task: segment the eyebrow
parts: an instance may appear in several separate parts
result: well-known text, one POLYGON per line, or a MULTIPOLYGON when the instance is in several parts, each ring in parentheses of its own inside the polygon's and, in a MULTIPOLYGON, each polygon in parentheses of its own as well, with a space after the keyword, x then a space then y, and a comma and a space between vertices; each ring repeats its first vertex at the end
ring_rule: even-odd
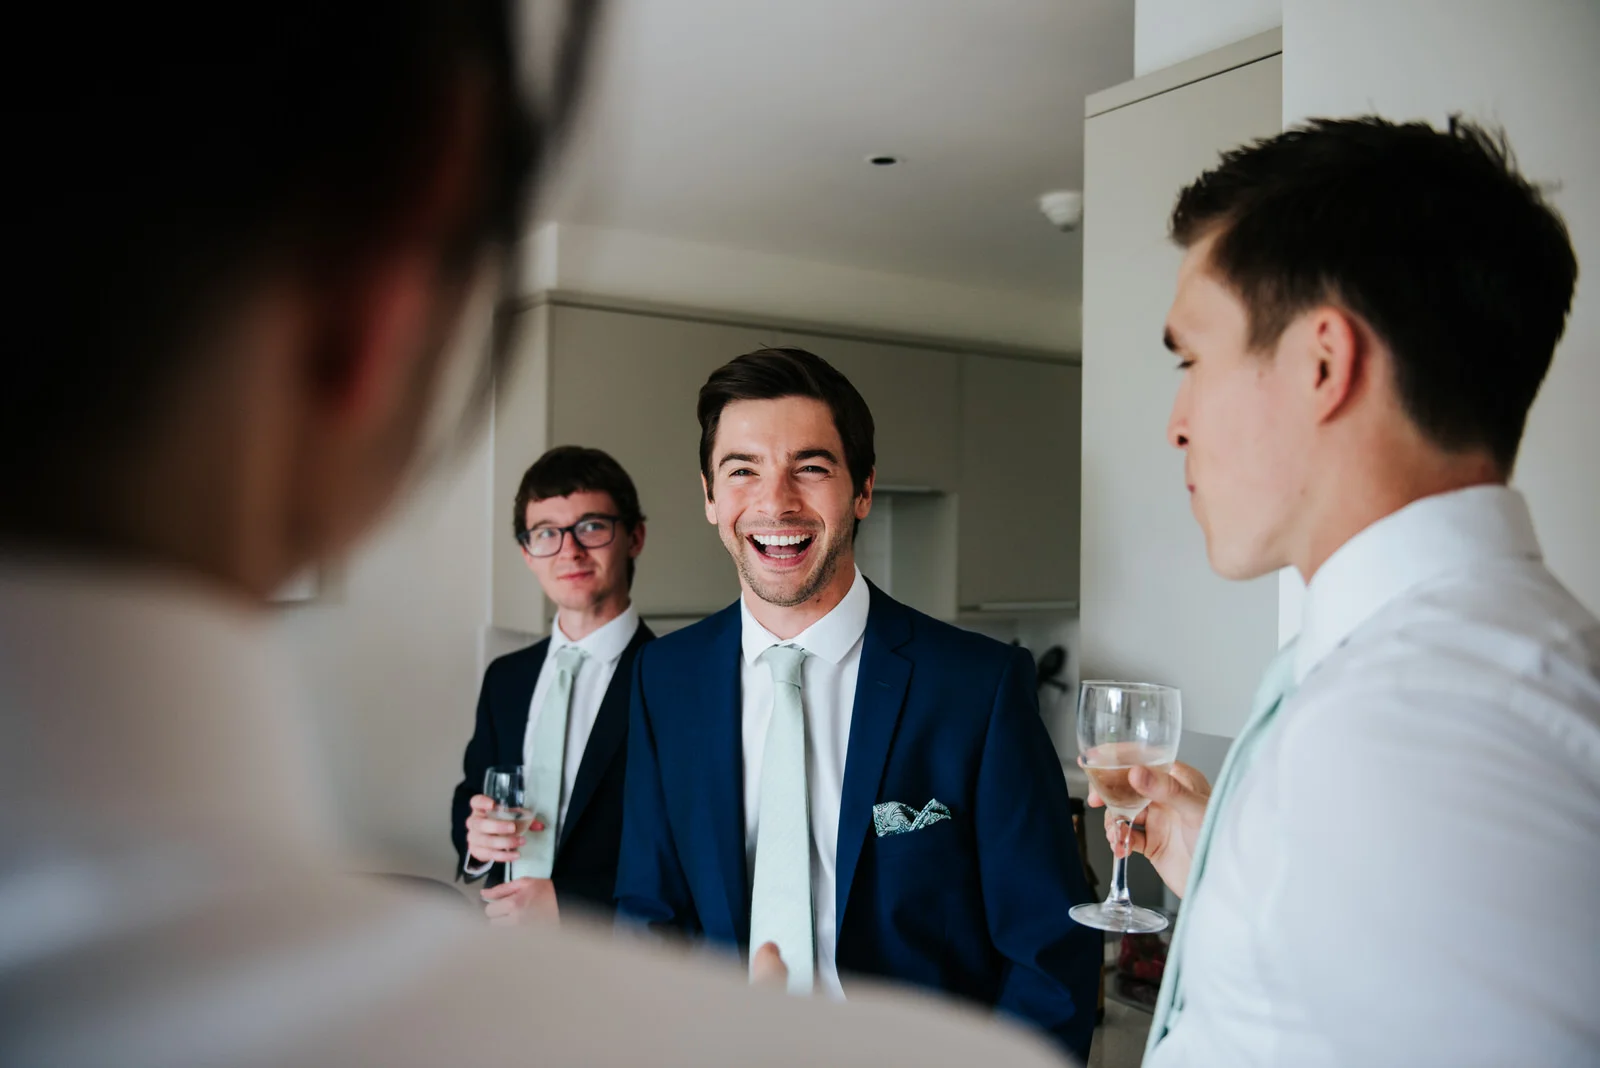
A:
MULTIPOLYGON (((583 514, 573 521, 574 524, 582 522, 588 519, 597 518, 610 518, 609 514, 592 511, 583 514)), ((530 529, 537 529, 557 526, 556 521, 549 519, 545 519, 534 524, 530 529)))
MULTIPOLYGON (((812 447, 799 450, 792 454, 789 462, 796 463, 814 459, 824 460, 837 466, 839 461, 835 453, 830 449, 823 447, 812 447)), ((717 466, 719 470, 730 462, 759 463, 761 459, 753 454, 739 453, 728 453, 721 457, 717 466)))

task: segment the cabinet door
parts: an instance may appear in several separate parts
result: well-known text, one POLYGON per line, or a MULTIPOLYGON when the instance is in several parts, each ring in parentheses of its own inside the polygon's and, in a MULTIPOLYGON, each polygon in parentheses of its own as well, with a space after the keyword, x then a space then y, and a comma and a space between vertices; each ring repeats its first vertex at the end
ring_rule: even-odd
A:
POLYGON ((874 418, 877 484, 887 487, 914 487, 953 491, 958 481, 959 383, 960 355, 904 345, 834 338, 786 330, 781 344, 807 349, 822 357, 847 377, 866 400, 874 418))
POLYGON ((959 601, 964 610, 992 604, 1067 602, 1076 600, 1078 588, 1080 466, 1081 376, 1079 367, 999 357, 966 356, 963 365, 959 547, 959 601))
POLYGON ((733 564, 704 514, 699 476, 696 404, 699 389, 711 372, 736 356, 773 341, 773 335, 753 329, 618 311, 561 306, 551 308, 550 349, 550 445, 575 444, 600 448, 614 456, 635 481, 647 521, 648 541, 639 560, 633 594, 635 604, 645 616, 701 616, 726 606, 737 597, 739 588, 733 564))

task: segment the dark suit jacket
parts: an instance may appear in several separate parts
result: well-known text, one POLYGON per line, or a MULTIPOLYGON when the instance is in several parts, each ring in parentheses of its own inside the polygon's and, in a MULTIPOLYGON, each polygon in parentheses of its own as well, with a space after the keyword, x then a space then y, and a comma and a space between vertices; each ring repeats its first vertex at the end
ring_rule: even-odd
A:
MULTIPOLYGON (((1074 835, 1064 774, 1039 716, 1033 665, 1026 652, 923 616, 873 587, 850 730, 837 842, 837 964, 848 989, 848 972, 893 978, 962 996, 1027 1019, 1086 1061, 1094 1022, 1103 936, 1069 918, 1069 907, 1090 900, 1074 835), (919 810, 934 798, 948 806, 954 817, 908 833, 877 836, 872 808, 880 802, 901 802, 919 810)), ((618 910, 625 919, 686 931, 748 953, 751 877, 746 863, 740 665, 741 620, 738 605, 659 640, 639 656, 632 699, 626 812, 617 888, 618 910)))
MULTIPOLYGON (((582 756, 551 873, 559 902, 611 911, 622 823, 627 745, 629 688, 638 651, 655 636, 642 621, 619 661, 582 756)), ((480 694, 475 731, 463 758, 464 777, 454 791, 451 832, 458 856, 458 877, 467 858, 465 825, 471 796, 482 792, 484 774, 491 765, 521 764, 531 698, 550 644, 548 638, 528 648, 497 658, 487 667, 480 694)), ((504 881, 504 866, 497 863, 489 870, 487 886, 504 881)))

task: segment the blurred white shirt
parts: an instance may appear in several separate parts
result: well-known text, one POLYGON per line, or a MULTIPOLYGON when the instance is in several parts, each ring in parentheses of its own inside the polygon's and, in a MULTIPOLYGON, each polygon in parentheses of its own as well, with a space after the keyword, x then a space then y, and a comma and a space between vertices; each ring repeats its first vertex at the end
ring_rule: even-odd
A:
MULTIPOLYGON (((549 644, 530 699, 528 716, 523 738, 523 764, 533 764, 533 747, 546 699, 557 673, 554 666, 557 654, 568 645, 578 646, 586 655, 580 663, 570 695, 557 824, 553 831, 558 842, 565 826, 568 810, 587 744, 618 665, 642 620, 631 603, 621 614, 577 642, 567 637, 561 626, 559 613, 552 619, 549 644)), ((475 862, 468 856, 463 860, 462 872, 473 879, 488 872, 495 862, 475 862)))
POLYGON ((0 1064, 23 1065, 429 1065, 459 1062, 464 1046, 488 1061, 550 1064, 1055 1064, 1055 1054, 1032 1035, 959 1006, 912 994, 857 997, 848 1006, 747 989, 742 967, 616 942, 609 933, 574 928, 490 932, 470 908, 358 879, 324 875, 333 859, 317 828, 327 819, 305 758, 291 673, 275 650, 268 617, 178 581, 0 564, 0 1064))
POLYGON ((538 722, 542 716, 546 699, 557 675, 554 666, 557 654, 568 645, 576 646, 585 653, 574 679, 569 704, 565 751, 563 755, 563 780, 555 832, 558 841, 565 825, 568 808, 587 743, 620 660, 641 624, 637 611, 631 604, 620 615, 578 641, 568 638, 560 624, 559 613, 552 619, 550 643, 531 697, 523 747, 525 764, 533 764, 533 747, 538 722))
POLYGON ((1600 1065, 1600 624, 1545 568, 1522 496, 1504 487, 1479 487, 1419 501, 1360 532, 1329 559, 1309 587, 1295 667, 1300 684, 1262 744, 1216 831, 1204 882, 1191 901, 1184 969, 1186 1009, 1145 1068, 1185 1066, 1600 1065))

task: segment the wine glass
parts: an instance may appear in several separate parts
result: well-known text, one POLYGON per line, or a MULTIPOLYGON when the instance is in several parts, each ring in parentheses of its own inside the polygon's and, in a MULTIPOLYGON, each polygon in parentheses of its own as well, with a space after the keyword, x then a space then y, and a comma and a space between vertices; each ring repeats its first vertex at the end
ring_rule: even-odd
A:
MULTIPOLYGON (((1132 823, 1149 802, 1129 784, 1130 770, 1143 765, 1164 773, 1176 757, 1181 730, 1181 701, 1178 689, 1155 684, 1088 681, 1081 684, 1077 722, 1079 761, 1099 796, 1105 801, 1108 818, 1115 818, 1125 850, 1132 823)), ((1104 902, 1074 906, 1069 913, 1078 923, 1104 930, 1125 933, 1151 933, 1167 928, 1169 920, 1161 913, 1132 904, 1126 885, 1126 855, 1114 859, 1110 890, 1104 902)))
MULTIPOLYGON (((510 822, 515 825, 515 834, 519 836, 525 835, 534 815, 527 803, 527 794, 525 786, 526 773, 523 765, 502 765, 489 768, 485 773, 483 793, 494 802, 494 808, 487 814, 489 818, 510 822)), ((511 877, 511 862, 506 862, 505 875, 508 881, 511 877)))

